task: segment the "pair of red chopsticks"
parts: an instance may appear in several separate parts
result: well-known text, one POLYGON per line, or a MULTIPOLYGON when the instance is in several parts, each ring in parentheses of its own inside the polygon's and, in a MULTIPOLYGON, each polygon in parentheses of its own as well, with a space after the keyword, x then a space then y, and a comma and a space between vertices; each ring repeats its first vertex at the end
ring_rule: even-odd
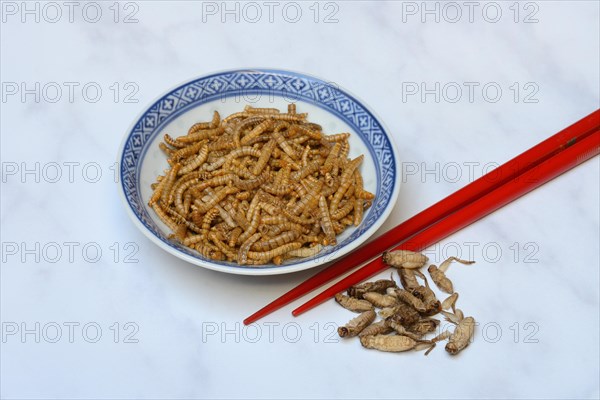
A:
POLYGON ((250 324, 339 276, 368 261, 366 265, 335 284, 309 301, 294 310, 292 314, 297 316, 329 299, 337 293, 374 275, 387 267, 379 256, 385 251, 400 249, 420 251, 428 247, 467 226, 600 153, 600 109, 528 150, 392 229, 371 242, 337 261, 272 302, 244 320, 244 324, 250 324))

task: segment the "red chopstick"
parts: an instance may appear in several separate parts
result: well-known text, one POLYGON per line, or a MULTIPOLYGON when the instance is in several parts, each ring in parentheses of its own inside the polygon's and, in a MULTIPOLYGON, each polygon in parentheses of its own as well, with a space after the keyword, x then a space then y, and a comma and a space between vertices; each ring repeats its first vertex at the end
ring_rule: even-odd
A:
POLYGON ((244 324, 249 324, 263 317, 357 266, 373 258, 415 234, 510 180, 542 162, 560 151, 574 141, 580 140, 600 127, 600 109, 521 154, 489 173, 476 180, 454 193, 382 235, 375 240, 342 258, 264 307, 244 320, 244 324))
MULTIPOLYGON (((596 131, 545 161, 534 168, 527 171, 518 177, 478 199, 419 233, 406 242, 394 248, 416 251, 420 251, 473 223, 578 165, 599 154, 600 154, 600 129, 596 131)), ((335 284, 304 304, 294 310, 292 314, 297 316, 318 305, 332 297, 337 293, 374 275, 387 268, 380 257, 375 259, 360 269, 335 284)))

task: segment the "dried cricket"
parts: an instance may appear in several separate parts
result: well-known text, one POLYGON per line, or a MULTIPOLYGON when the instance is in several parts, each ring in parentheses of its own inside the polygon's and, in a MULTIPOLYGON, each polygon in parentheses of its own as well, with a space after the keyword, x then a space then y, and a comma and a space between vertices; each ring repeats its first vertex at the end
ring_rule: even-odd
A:
POLYGON ((429 318, 424 318, 414 323, 408 327, 408 331, 421 336, 436 330, 440 323, 439 319, 429 318))
POLYGON ((420 286, 416 278, 418 270, 407 269, 405 268, 398 268, 398 272, 400 279, 402 285, 405 290, 411 291, 417 287, 420 286))
POLYGON ((445 347, 446 351, 452 355, 455 355, 468 346, 473 336, 475 327, 475 321, 473 317, 468 317, 461 319, 454 331, 449 337, 449 341, 445 347))
POLYGON ((463 264, 469 265, 474 263, 474 261, 468 261, 459 259, 455 257, 450 257, 441 264, 439 268, 435 265, 431 265, 428 267, 428 271, 432 279, 438 288, 442 291, 449 294, 454 293, 453 283, 446 277, 445 273, 448 269, 453 260, 463 264))
POLYGON ((390 279, 391 280, 378 280, 374 282, 366 282, 358 285, 354 285, 347 289, 347 293, 349 296, 361 299, 364 293, 371 292, 375 292, 384 294, 388 288, 393 288, 398 286, 394 280, 390 279))
POLYGON ((373 292, 368 292, 363 294, 363 298, 375 306, 379 308, 392 307, 399 303, 396 297, 390 295, 373 292))
MULTIPOLYGON (((356 312, 374 306, 380 309, 378 313, 382 320, 373 323, 375 310, 369 309, 369 326, 366 321, 366 311, 348 325, 355 326, 361 322, 359 335, 363 347, 386 351, 397 352, 409 350, 426 350, 424 354, 428 355, 436 346, 437 342, 448 340, 445 350, 451 354, 456 354, 466 347, 473 337, 475 320, 471 317, 465 317, 462 311, 455 306, 460 294, 454 292, 440 303, 425 277, 419 270, 418 264, 423 267, 427 259, 424 255, 407 251, 384 253, 387 262, 397 266, 403 288, 399 288, 393 279, 362 283, 351 287, 347 290, 348 296, 340 294, 336 295, 336 301, 346 308, 356 312), (427 340, 426 335, 437 331, 441 320, 429 317, 440 312, 446 320, 456 325, 454 332, 444 330, 434 337, 427 340), (419 284, 417 277, 423 279, 424 285, 419 284), (445 311, 452 308, 453 313, 445 311)), ((452 257, 442 263, 437 272, 443 274, 453 260, 467 264, 473 263, 452 257)), ((441 289, 440 281, 436 276, 436 285, 441 289)), ((341 332, 348 337, 347 331, 340 328, 341 332)))
POLYGON ((387 264, 393 267, 400 268, 414 269, 418 269, 424 266, 428 259, 425 255, 407 250, 395 250, 397 251, 383 252, 383 261, 387 264))
POLYGON ((411 307, 403 303, 400 303, 393 307, 392 308, 392 314, 385 318, 394 321, 406 327, 410 326, 419 321, 420 317, 421 317, 419 313, 411 307))
MULTIPOLYGON (((419 343, 418 341, 406 336, 396 335, 375 335, 373 336, 365 336, 360 338, 362 346, 369 349, 373 349, 386 352, 401 352, 415 349, 419 343)), ((427 344, 427 348, 432 345, 427 344)))
POLYGON ((442 303, 442 310, 447 310, 451 308, 455 311, 455 305, 458 299, 459 295, 457 292, 455 292, 445 299, 442 303))
POLYGON ((407 336, 411 338, 416 340, 420 339, 423 335, 408 331, 405 327, 398 322, 394 320, 390 319, 382 320, 383 324, 393 330, 400 335, 407 336))
POLYGON ((416 310, 421 313, 427 313, 427 308, 421 299, 415 296, 410 292, 404 289, 396 288, 389 288, 387 293, 395 297, 404 303, 410 306, 416 310))
POLYGON ((425 286, 419 286, 412 291, 413 295, 421 300, 425 306, 426 310, 423 315, 427 316, 434 315, 441 311, 441 302, 436 298, 435 293, 431 289, 428 284, 427 280, 425 280, 425 286))
POLYGON ((372 310, 364 312, 359 315, 351 320, 344 326, 338 328, 338 335, 341 337, 352 337, 356 336, 364 329, 372 323, 376 317, 376 313, 372 310))
POLYGON ((359 337, 376 335, 383 334, 381 335, 386 334, 392 332, 392 327, 388 326, 385 321, 380 321, 378 322, 370 325, 360 332, 359 337))
POLYGON ((351 311, 356 312, 363 312, 368 311, 373 309, 373 305, 369 302, 365 300, 361 300, 338 293, 335 296, 335 301, 343 307, 351 311))

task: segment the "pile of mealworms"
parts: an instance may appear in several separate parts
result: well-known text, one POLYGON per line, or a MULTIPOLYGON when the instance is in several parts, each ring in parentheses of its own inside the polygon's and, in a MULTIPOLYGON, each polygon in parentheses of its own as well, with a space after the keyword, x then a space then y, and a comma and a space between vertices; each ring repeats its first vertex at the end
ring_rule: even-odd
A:
POLYGON ((450 264, 454 261, 464 264, 471 264, 475 261, 467 261, 452 257, 444 261, 440 266, 430 265, 428 271, 431 278, 440 291, 450 294, 447 298, 440 302, 431 288, 426 277, 420 270, 429 260, 425 255, 405 250, 384 253, 383 258, 385 263, 397 269, 402 287, 401 289, 393 278, 364 283, 350 287, 346 295, 339 293, 334 298, 344 308, 361 314, 337 329, 340 337, 351 337, 358 336, 363 347, 388 352, 401 352, 411 350, 425 350, 427 356, 439 341, 448 340, 445 349, 450 355, 455 355, 469 345, 474 333, 475 321, 473 317, 465 317, 462 311, 456 307, 458 296, 451 281, 445 274, 450 264), (445 320, 457 326, 453 331, 446 329, 430 339, 425 339, 425 335, 439 331, 440 319, 431 318, 439 313, 443 314, 445 320), (374 308, 379 308, 380 321, 376 322, 377 314, 374 308), (419 284, 418 277, 423 281, 424 285, 419 284))
POLYGON ((370 206, 374 195, 363 188, 363 180, 359 168, 364 156, 348 159, 350 133, 325 134, 321 126, 307 121, 307 114, 296 112, 295 104, 289 104, 287 113, 281 113, 278 109, 245 107, 244 111, 232 114, 223 119, 215 110, 212 121, 195 123, 185 135, 174 138, 167 133, 159 146, 167 156, 170 167, 152 184, 153 192, 149 205, 172 232, 171 238, 179 241, 209 259, 236 262, 241 265, 281 264, 288 258, 315 256, 324 246, 336 244, 336 237, 350 225, 358 226, 362 221, 364 210, 370 206))

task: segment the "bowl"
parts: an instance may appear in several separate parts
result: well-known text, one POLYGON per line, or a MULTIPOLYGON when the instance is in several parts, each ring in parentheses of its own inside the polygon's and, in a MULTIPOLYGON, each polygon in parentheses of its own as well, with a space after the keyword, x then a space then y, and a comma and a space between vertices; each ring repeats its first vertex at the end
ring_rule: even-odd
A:
POLYGON ((250 275, 269 275, 290 273, 315 267, 332 261, 354 250, 374 234, 390 214, 398 196, 400 182, 397 178, 398 158, 395 147, 384 125, 364 103, 335 83, 297 72, 268 69, 245 69, 220 72, 193 79, 169 90, 150 105, 136 118, 123 139, 118 156, 119 170, 119 190, 129 215, 137 227, 156 245, 177 257, 198 266, 227 273, 250 275), (255 107, 272 107, 286 110, 289 103, 296 103, 298 113, 308 112, 308 121, 320 124, 326 134, 350 132, 350 158, 364 153, 365 158, 361 166, 365 189, 375 194, 372 206, 366 210, 361 225, 347 229, 339 236, 337 245, 324 247, 320 253, 309 258, 287 260, 282 265, 266 264, 262 266, 241 266, 234 263, 207 259, 194 250, 168 238, 170 231, 147 205, 152 193, 150 186, 168 165, 165 157, 158 145, 165 133, 177 136, 185 134, 190 126, 199 121, 209 121, 216 109, 223 117, 242 110, 246 104, 255 107))

